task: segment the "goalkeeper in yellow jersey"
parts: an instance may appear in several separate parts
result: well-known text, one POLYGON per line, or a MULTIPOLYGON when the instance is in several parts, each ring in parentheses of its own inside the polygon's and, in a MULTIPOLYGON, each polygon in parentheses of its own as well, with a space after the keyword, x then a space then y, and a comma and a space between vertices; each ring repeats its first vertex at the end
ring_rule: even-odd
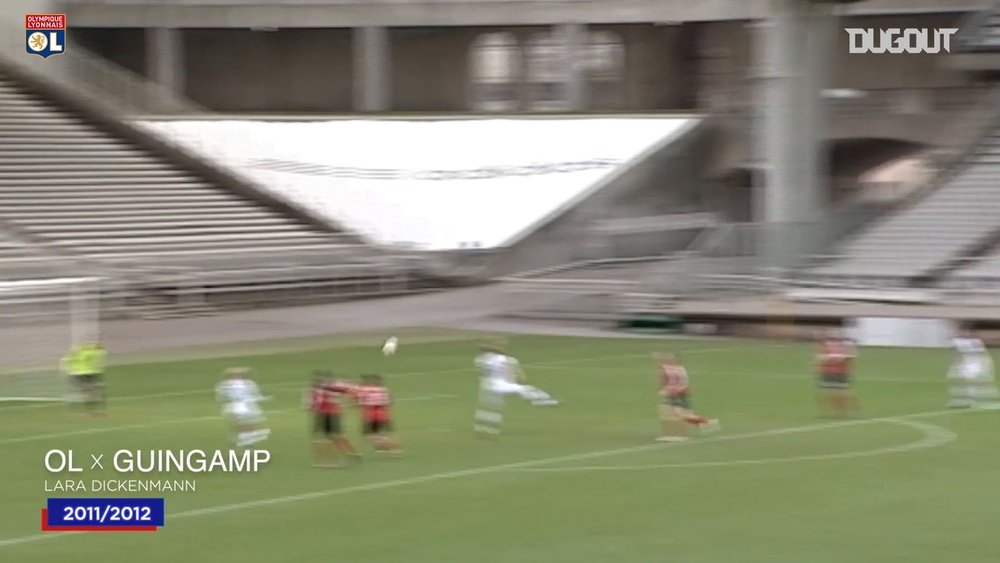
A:
POLYGON ((78 395, 79 400, 87 411, 96 416, 101 416, 105 414, 106 403, 104 387, 104 374, 106 358, 106 349, 98 342, 74 346, 63 360, 63 370, 69 376, 78 395))

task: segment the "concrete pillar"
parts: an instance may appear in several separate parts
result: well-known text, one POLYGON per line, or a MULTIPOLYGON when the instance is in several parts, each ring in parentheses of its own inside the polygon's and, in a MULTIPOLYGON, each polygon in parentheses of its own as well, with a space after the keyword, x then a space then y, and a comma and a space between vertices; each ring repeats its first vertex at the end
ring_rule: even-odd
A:
POLYGON ((384 27, 365 27, 353 29, 354 71, 354 106, 356 111, 367 112, 377 112, 391 110, 391 87, 390 83, 391 71, 389 30, 384 27))
POLYGON ((680 36, 680 26, 632 24, 620 27, 625 46, 625 56, 623 73, 624 107, 631 110, 681 109, 679 105, 681 86, 677 76, 684 76, 682 68, 678 67, 678 40, 680 36))
MULTIPOLYGON (((651 59, 658 59, 662 53, 656 32, 666 29, 643 25, 630 25, 624 27, 622 33, 625 43, 625 56, 623 73, 625 108, 633 110, 645 110, 654 108, 653 101, 662 90, 656 80, 657 76, 653 69, 660 70, 660 65, 651 64, 651 59)), ((668 73, 673 70, 668 63, 664 63, 668 68, 668 73)))
POLYGON ((146 61, 147 77, 172 92, 183 95, 185 91, 185 72, 184 49, 182 31, 176 28, 157 28, 146 28, 146 61))
POLYGON ((392 30, 392 72, 391 107, 397 111, 419 111, 436 112, 468 111, 470 106, 471 67, 469 53, 477 34, 475 29, 457 27, 440 27, 436 28, 417 28, 392 30))
POLYGON ((805 0, 771 0, 769 18, 758 26, 756 66, 759 92, 764 96, 757 116, 754 146, 761 151, 756 159, 762 173, 763 185, 755 186, 757 220, 768 224, 760 240, 762 253, 772 266, 790 265, 802 253, 816 252, 814 236, 824 215, 825 199, 822 144, 825 134, 822 91, 827 79, 821 69, 828 67, 831 49, 833 16, 828 7, 805 0))
POLYGON ((512 78, 514 90, 514 110, 518 112, 526 112, 531 110, 533 96, 531 78, 531 33, 526 31, 515 33, 517 49, 514 55, 514 72, 512 78))
POLYGON ((812 222, 825 220, 829 203, 829 190, 826 181, 830 170, 829 153, 825 144, 829 130, 828 104, 823 92, 832 85, 834 64, 841 58, 836 51, 836 34, 839 30, 837 25, 838 21, 831 4, 811 1, 806 18, 805 54, 798 62, 802 69, 801 73, 805 78, 803 85, 804 110, 802 126, 812 148, 805 156, 809 159, 806 169, 812 171, 810 189, 803 197, 800 220, 812 222))
POLYGON ((698 99, 699 93, 704 87, 700 65, 699 49, 700 27, 696 24, 688 22, 678 25, 676 45, 673 64, 681 71, 677 75, 691 78, 680 80, 676 87, 675 102, 680 109, 693 110, 698 107, 698 99))
POLYGON ((566 74, 564 84, 567 109, 571 111, 578 111, 586 109, 587 101, 586 102, 587 81, 586 66, 587 48, 589 44, 587 30, 584 24, 571 23, 559 25, 557 35, 562 41, 565 70, 566 74))

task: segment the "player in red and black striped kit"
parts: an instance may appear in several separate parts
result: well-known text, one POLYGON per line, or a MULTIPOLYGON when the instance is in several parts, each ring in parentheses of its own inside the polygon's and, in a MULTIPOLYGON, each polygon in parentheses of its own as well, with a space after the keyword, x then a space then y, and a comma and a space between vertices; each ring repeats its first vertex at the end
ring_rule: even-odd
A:
POLYGON ((835 330, 830 332, 818 343, 816 361, 819 373, 818 381, 819 391, 817 399, 822 414, 839 418, 846 417, 851 410, 858 409, 857 400, 852 389, 851 375, 853 361, 856 355, 854 343, 839 332, 835 330))
POLYGON ((402 453, 398 444, 391 435, 392 429, 391 410, 392 400, 390 392, 384 385, 380 376, 372 374, 362 376, 360 385, 354 388, 353 394, 356 402, 361 411, 363 430, 367 439, 377 451, 397 454, 402 453))
POLYGON ((662 436, 657 441, 670 442, 687 440, 687 425, 692 425, 704 430, 716 430, 720 427, 717 419, 710 419, 697 415, 692 409, 688 374, 675 355, 667 353, 655 355, 659 365, 660 389, 659 395, 663 398, 663 402, 659 407, 659 416, 662 428, 662 436))
POLYGON ((313 450, 316 467, 339 467, 337 452, 355 461, 360 460, 360 455, 351 443, 342 435, 341 414, 341 398, 345 395, 353 394, 354 388, 337 381, 327 372, 316 372, 307 400, 313 419, 313 450))

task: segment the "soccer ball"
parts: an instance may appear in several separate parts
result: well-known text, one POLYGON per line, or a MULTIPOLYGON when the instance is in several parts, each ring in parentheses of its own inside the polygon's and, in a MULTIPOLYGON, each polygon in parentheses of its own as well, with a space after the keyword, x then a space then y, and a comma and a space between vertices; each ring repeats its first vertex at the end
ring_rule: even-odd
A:
POLYGON ((395 354, 398 346, 398 339, 394 336, 387 339, 383 345, 382 351, 385 356, 390 356, 395 354))

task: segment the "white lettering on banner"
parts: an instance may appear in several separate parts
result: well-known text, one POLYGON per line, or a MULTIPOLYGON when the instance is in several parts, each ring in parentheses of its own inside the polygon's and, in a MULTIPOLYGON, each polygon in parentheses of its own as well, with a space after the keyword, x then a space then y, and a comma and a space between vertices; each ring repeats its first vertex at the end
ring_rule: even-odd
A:
POLYGON ((918 28, 892 28, 877 30, 870 28, 844 28, 850 37, 849 54, 864 54, 868 53, 881 54, 885 53, 896 54, 905 53, 910 54, 925 53, 934 54, 942 52, 950 52, 951 38, 959 30, 955 28, 940 28, 936 29, 918 28))
POLYGON ((613 168, 621 163, 619 159, 603 158, 595 158, 586 160, 546 163, 536 163, 524 165, 488 166, 474 169, 454 170, 410 170, 370 169, 351 167, 343 167, 270 159, 258 159, 251 161, 250 165, 255 168, 277 172, 359 179, 382 180, 421 180, 432 181, 455 180, 479 180, 520 176, 536 176, 577 172, 581 171, 613 168))

